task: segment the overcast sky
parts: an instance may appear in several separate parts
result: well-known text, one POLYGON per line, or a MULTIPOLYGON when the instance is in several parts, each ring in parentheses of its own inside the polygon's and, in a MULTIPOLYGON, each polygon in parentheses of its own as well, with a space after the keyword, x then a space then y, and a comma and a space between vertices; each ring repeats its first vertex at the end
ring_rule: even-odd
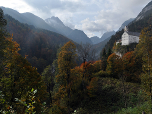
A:
POLYGON ((89 37, 93 36, 97 36, 101 37, 104 32, 114 30, 116 31, 120 27, 123 22, 131 18, 135 18, 141 11, 151 0, 0 0, 0 5, 2 6, 11 8, 16 10, 21 13, 26 12, 30 12, 42 18, 42 19, 46 19, 51 17, 54 16, 58 17, 63 21, 66 26, 68 26, 73 29, 79 29, 84 31, 89 37))

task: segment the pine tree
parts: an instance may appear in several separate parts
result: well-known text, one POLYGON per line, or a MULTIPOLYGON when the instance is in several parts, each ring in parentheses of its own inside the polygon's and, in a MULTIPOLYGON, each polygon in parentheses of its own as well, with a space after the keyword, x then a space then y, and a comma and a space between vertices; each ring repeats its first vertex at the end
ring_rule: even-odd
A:
POLYGON ((104 48, 102 52, 101 59, 101 68, 104 72, 106 70, 107 64, 107 56, 105 48, 104 48))

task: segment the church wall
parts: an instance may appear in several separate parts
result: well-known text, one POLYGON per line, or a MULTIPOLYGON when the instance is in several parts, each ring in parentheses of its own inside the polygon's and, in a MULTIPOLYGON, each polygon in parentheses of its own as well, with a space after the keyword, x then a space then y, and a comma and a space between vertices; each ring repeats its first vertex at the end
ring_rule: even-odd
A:
POLYGON ((129 38, 129 44, 132 43, 139 43, 139 37, 130 35, 129 38))
MULTIPOLYGON (((139 35, 137 34, 132 32, 128 32, 128 29, 125 25, 124 32, 121 38, 121 43, 123 43, 120 45, 128 45, 132 43, 139 43, 139 37, 137 36, 133 36, 135 35, 139 35)), ((116 46, 119 42, 120 44, 120 41, 116 42, 116 46)))
POLYGON ((122 36, 122 45, 129 45, 129 36, 125 31, 124 34, 122 36))

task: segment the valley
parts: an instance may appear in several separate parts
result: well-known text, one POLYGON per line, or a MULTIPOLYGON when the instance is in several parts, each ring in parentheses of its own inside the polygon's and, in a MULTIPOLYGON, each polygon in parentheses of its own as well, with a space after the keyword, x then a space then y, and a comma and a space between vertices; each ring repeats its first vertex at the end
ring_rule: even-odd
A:
POLYGON ((77 29, 72 29, 62 22, 59 17, 55 16, 45 19, 43 19, 30 12, 20 13, 14 9, 3 7, 0 8, 0 82, 0 113, 25 114, 106 114, 139 114, 143 112, 147 114, 152 112, 152 80, 151 76, 152 66, 152 11, 152 1, 150 1, 135 18, 126 19, 126 20, 115 32, 114 30, 105 32, 101 37, 97 36, 89 37, 84 31, 77 29), (136 32, 140 33, 138 43, 130 43, 126 45, 121 45, 122 42, 116 44, 116 42, 122 40, 122 36, 125 32, 136 32), (124 30, 125 25, 128 29, 124 30))

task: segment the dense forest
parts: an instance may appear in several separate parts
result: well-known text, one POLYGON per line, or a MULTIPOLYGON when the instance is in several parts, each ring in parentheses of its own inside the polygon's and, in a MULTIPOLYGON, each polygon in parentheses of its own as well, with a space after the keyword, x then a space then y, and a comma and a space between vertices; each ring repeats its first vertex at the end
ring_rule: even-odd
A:
MULTIPOLYGON (((12 35, 16 28, 12 31, 6 30, 7 26, 15 27, 17 23, 11 21, 6 22, 6 18, 12 19, 7 15, 4 20, 3 12, 0 8, 0 83, 0 113, 5 114, 76 114, 108 114, 106 113, 115 114, 138 114, 143 112, 150 113, 152 109, 152 79, 151 75, 152 65, 152 33, 151 26, 142 29, 139 44, 137 44, 134 51, 129 51, 121 57, 112 52, 110 47, 106 54, 106 48, 102 52, 101 60, 93 61, 94 55, 92 48, 89 44, 80 45, 79 48, 70 40, 57 50, 53 50, 54 43, 52 44, 48 42, 44 39, 50 38, 49 31, 36 30, 33 26, 29 27, 26 25, 22 27, 17 26, 20 31, 16 37, 12 35), (43 69, 42 73, 38 73, 37 68, 32 67, 30 58, 37 56, 40 58, 45 58, 42 53, 46 51, 51 53, 46 57, 50 57, 53 62, 43 69), (77 65, 78 58, 82 61, 81 65, 77 65), (45 44, 47 47, 43 49, 40 47, 45 44), (28 33, 24 33, 24 29, 28 29, 28 33), (35 45, 39 47, 36 48, 32 47, 35 45)), ((58 34, 54 34, 54 40, 58 38, 58 34)), ((118 37, 121 36, 121 31, 117 33, 118 37)), ((38 64, 43 66, 44 60, 38 64)))
POLYGON ((6 28, 9 34, 13 35, 13 39, 19 44, 21 49, 19 52, 23 57, 28 56, 26 57, 31 64, 38 69, 38 72, 41 73, 45 67, 52 63, 53 61, 56 57, 56 55, 58 48, 70 40, 62 35, 47 30, 35 28, 34 26, 21 23, 10 16, 9 15, 5 15, 5 20, 6 18, 7 22, 6 28))

